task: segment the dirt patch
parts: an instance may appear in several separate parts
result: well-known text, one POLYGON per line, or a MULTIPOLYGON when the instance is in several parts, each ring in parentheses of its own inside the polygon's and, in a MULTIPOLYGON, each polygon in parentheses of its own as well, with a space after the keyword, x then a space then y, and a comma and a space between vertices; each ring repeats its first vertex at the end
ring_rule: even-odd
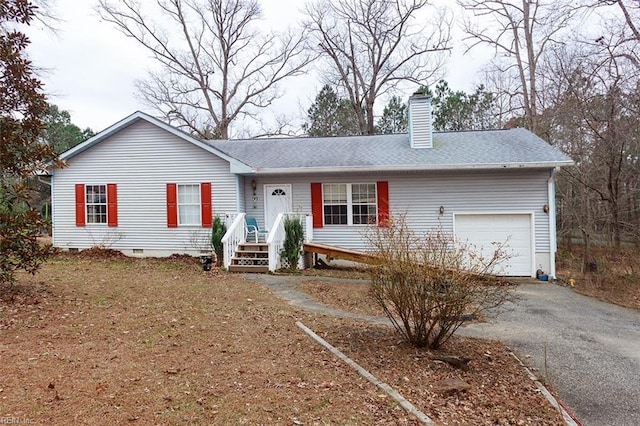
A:
POLYGON ((516 364, 508 349, 500 342, 491 342, 468 338, 454 337, 439 351, 433 352, 417 349, 397 339, 397 335, 388 327, 369 325, 356 325, 351 324, 340 327, 326 328, 320 331, 323 337, 365 367, 402 394, 427 415, 440 424, 558 424, 558 414, 547 407, 534 383, 528 379, 521 366, 516 364), (431 359, 442 353, 471 359, 468 372, 457 369, 446 363, 431 359), (464 385, 451 386, 452 379, 464 385))
POLYGON ((456 338, 445 347, 446 352, 471 356, 470 370, 464 373, 429 358, 423 353, 401 343, 390 329, 296 310, 261 286, 224 272, 203 273, 198 262, 154 259, 91 259, 59 255, 34 277, 21 274, 15 296, 0 302, 0 404, 3 416, 27 419, 39 424, 119 424, 123 423, 152 424, 365 424, 412 425, 418 422, 359 375, 299 330, 294 323, 301 320, 395 388, 441 423, 489 424, 561 424, 560 418, 506 354, 506 349, 499 344, 456 338), (459 377, 471 386, 466 392, 443 395, 434 389, 443 377, 459 377))
POLYGON ((368 280, 370 277, 367 267, 349 267, 345 266, 329 265, 329 267, 321 268, 311 268, 298 271, 301 274, 307 276, 332 277, 336 278, 357 279, 361 279, 368 280))

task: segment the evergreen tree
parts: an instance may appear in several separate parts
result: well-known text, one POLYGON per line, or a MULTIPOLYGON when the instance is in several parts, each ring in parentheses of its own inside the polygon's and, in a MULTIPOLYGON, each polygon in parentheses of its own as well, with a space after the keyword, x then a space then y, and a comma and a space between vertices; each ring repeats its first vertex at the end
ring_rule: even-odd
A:
POLYGON ((88 128, 82 130, 76 125, 71 122, 71 117, 68 111, 62 110, 56 105, 50 103, 47 113, 43 118, 45 127, 42 134, 43 140, 54 147, 55 152, 59 154, 73 147, 95 135, 92 129, 88 128))
POLYGON ((328 136, 351 135, 359 134, 357 119, 353 108, 349 100, 340 98, 335 91, 330 85, 325 85, 318 94, 308 111, 309 122, 304 125, 304 129, 309 136, 328 136))
POLYGON ((432 91, 429 87, 423 88, 423 93, 432 96, 433 114, 433 126, 435 130, 444 131, 479 130, 496 128, 498 123, 495 111, 495 99, 493 94, 485 90, 483 85, 478 86, 473 94, 468 94, 463 91, 453 91, 445 80, 440 80, 432 91))
POLYGON ((35 176, 57 159, 52 145, 42 143, 40 138, 43 127, 42 117, 46 114, 48 106, 39 80, 34 77, 32 63, 25 58, 24 51, 29 43, 28 37, 14 28, 18 24, 29 24, 34 17, 36 7, 28 0, 0 0, 0 88, 0 283, 12 283, 15 279, 15 271, 20 270, 35 273, 41 264, 52 252, 52 247, 39 244, 37 237, 45 222, 40 213, 29 205, 32 193, 35 176))
POLYGON ((376 127, 376 133, 381 134, 404 133, 408 131, 408 114, 407 105, 397 96, 393 96, 383 110, 383 115, 378 121, 376 127))

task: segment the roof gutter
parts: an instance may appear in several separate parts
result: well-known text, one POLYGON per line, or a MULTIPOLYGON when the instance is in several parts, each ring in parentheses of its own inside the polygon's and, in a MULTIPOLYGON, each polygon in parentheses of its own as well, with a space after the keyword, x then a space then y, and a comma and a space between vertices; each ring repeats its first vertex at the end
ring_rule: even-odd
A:
POLYGON ((342 172, 357 172, 361 173, 372 172, 388 172, 429 171, 481 170, 527 169, 540 169, 557 168, 572 165, 574 161, 556 161, 554 162, 511 163, 481 164, 455 164, 441 165, 419 166, 383 166, 349 167, 304 167, 282 168, 255 168, 249 173, 261 175, 285 174, 303 174, 316 173, 320 174, 342 172))

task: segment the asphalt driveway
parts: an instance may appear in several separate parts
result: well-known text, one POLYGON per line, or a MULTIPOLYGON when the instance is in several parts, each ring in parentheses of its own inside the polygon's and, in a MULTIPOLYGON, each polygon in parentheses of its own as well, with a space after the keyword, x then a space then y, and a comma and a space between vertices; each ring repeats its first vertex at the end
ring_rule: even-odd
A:
POLYGON ((520 284, 516 290, 517 302, 491 322, 469 325, 458 331, 463 334, 500 340, 510 346, 526 364, 537 369, 536 374, 557 390, 560 397, 585 425, 640 425, 640 312, 603 302, 575 293, 572 289, 546 283, 520 284))

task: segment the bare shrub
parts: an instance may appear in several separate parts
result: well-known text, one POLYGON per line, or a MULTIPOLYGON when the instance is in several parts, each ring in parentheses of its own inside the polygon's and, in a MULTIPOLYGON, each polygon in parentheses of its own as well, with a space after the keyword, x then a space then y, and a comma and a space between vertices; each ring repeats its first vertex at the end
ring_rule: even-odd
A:
POLYGON ((482 256, 470 245, 456 241, 453 236, 438 229, 423 236, 418 235, 407 226, 404 215, 389 221, 388 226, 377 228, 370 233, 368 238, 375 255, 380 258, 380 264, 371 268, 373 297, 405 340, 418 347, 440 348, 463 323, 465 314, 486 315, 500 306, 509 299, 509 288, 490 275, 497 266, 509 258, 504 249, 504 243, 496 244, 495 251, 488 257, 482 256))

